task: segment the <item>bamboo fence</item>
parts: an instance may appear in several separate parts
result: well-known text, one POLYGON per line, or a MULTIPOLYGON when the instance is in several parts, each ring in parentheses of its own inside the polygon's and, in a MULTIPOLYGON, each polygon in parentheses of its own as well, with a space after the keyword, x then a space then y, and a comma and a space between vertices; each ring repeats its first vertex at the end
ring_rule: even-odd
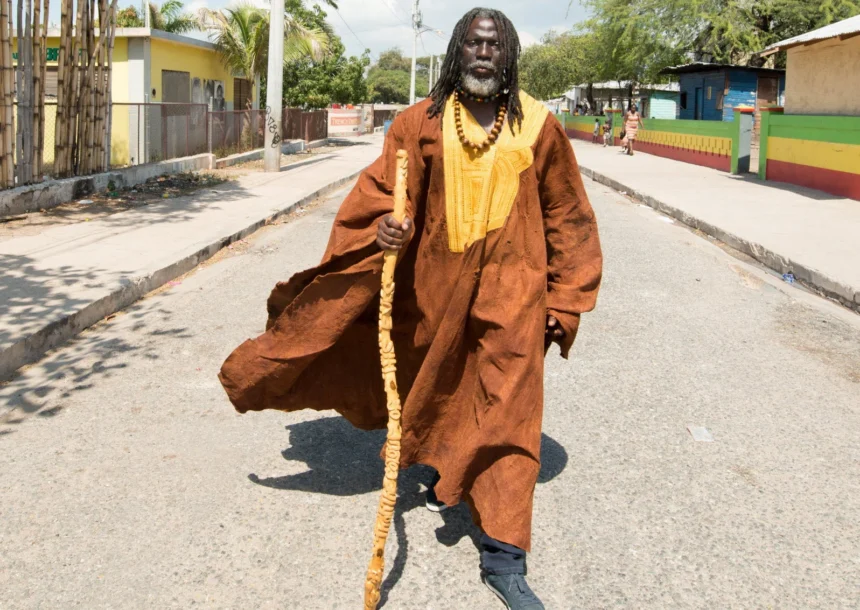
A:
POLYGON ((111 58, 115 33, 116 0, 79 0, 73 27, 74 0, 62 0, 61 15, 61 37, 58 67, 57 125, 55 139, 55 173, 59 178, 108 170, 110 87, 112 64, 111 58))

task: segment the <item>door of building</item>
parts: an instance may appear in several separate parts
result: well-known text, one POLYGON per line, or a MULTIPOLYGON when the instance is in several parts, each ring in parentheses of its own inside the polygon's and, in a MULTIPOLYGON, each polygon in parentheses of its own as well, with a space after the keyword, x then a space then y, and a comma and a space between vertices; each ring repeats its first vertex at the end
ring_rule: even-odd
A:
POLYGON ((695 90, 695 109, 694 116, 695 120, 703 120, 703 107, 704 103, 703 88, 697 87, 695 90))
POLYGON ((252 83, 248 79, 240 78, 234 78, 233 82, 234 92, 233 109, 237 111, 249 109, 253 98, 252 87, 252 83))
POLYGON ((190 73, 177 71, 166 70, 162 70, 162 81, 161 85, 162 91, 162 101, 173 103, 189 103, 191 100, 191 88, 190 73))
POLYGON ((159 140, 162 146, 160 158, 167 159, 191 155, 190 143, 191 133, 190 117, 191 105, 191 81, 189 72, 162 70, 162 99, 164 103, 160 109, 161 118, 160 123, 162 132, 159 140))

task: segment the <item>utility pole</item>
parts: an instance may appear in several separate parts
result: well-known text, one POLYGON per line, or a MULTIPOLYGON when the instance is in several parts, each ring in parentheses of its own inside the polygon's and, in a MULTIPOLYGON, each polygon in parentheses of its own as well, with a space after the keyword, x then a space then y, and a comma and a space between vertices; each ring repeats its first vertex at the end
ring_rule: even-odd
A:
POLYGON ((270 23, 267 77, 267 92, 265 126, 265 139, 264 168, 265 172, 280 172, 280 165, 282 130, 283 55, 284 33, 284 7, 281 0, 270 0, 270 23))
POLYGON ((431 90, 432 92, 434 80, 434 57, 432 54, 430 57, 430 61, 428 73, 429 77, 428 90, 428 96, 431 90))
POLYGON ((417 43, 421 25, 421 14, 418 8, 419 4, 419 0, 414 0, 412 14, 413 38, 413 50, 411 68, 410 91, 410 105, 415 104, 416 76, 417 43))

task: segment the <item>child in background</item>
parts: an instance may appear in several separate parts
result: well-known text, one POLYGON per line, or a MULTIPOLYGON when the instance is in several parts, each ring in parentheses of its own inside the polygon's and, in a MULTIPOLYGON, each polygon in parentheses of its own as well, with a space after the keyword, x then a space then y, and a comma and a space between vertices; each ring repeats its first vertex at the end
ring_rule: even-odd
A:
POLYGON ((595 121, 595 126, 594 124, 592 143, 599 143, 600 129, 601 129, 599 119, 596 118, 595 121))
POLYGON ((610 113, 607 117, 604 125, 603 142, 603 146, 606 147, 612 145, 612 140, 613 136, 612 131, 612 114, 610 113))

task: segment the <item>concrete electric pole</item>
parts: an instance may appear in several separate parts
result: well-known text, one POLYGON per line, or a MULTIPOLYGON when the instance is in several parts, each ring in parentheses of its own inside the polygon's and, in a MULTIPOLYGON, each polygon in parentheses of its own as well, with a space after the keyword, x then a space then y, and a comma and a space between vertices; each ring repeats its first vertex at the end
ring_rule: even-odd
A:
POLYGON ((269 172, 276 172, 280 171, 282 128, 283 56, 284 32, 284 8, 281 0, 270 0, 270 23, 267 78, 267 92, 265 126, 265 138, 264 171, 269 172))
POLYGON ((412 17, 413 37, 413 50, 411 67, 410 90, 410 95, 409 102, 411 106, 415 103, 416 79, 416 68, 417 50, 418 36, 420 35, 421 21, 421 15, 418 8, 419 4, 419 0, 414 0, 413 5, 412 17))
POLYGON ((432 54, 430 57, 430 61, 428 73, 429 77, 428 78, 428 96, 430 91, 432 91, 434 79, 434 57, 432 54))

